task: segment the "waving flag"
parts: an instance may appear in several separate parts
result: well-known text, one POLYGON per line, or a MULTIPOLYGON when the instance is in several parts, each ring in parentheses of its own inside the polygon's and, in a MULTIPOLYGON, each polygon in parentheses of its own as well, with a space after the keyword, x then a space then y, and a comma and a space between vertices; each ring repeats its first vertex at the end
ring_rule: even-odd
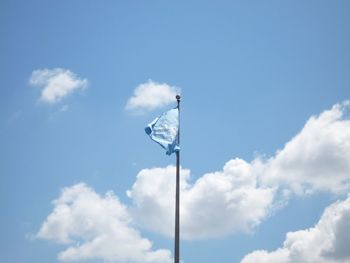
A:
POLYGON ((146 133, 150 136, 151 139, 159 144, 166 150, 166 154, 170 155, 174 152, 176 152, 176 175, 175 208, 175 235, 174 242, 175 246, 174 253, 174 263, 180 263, 180 154, 179 150, 180 150, 179 144, 180 140, 180 104, 181 96, 176 94, 177 107, 168 111, 164 113, 149 124, 145 129, 146 133))
POLYGON ((170 155, 180 149, 178 142, 179 120, 179 111, 178 107, 170 110, 164 113, 151 122, 145 129, 145 132, 149 135, 151 139, 159 144, 166 150, 166 155, 170 155))

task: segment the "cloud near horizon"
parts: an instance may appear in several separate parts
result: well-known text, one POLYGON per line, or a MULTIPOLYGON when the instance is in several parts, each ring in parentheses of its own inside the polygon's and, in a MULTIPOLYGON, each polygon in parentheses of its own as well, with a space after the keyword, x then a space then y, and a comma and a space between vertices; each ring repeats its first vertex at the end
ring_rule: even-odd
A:
MULTIPOLYGON (((249 162, 236 158, 227 162, 221 170, 204 174, 192 183, 189 169, 181 168, 181 237, 188 240, 214 238, 241 232, 250 232, 264 220, 284 204, 294 195, 307 195, 321 191, 333 194, 350 192, 350 123, 349 116, 350 102, 346 102, 335 105, 317 116, 312 116, 306 123, 302 130, 270 159, 257 158, 249 162)), ((169 237, 173 236, 174 186, 174 166, 142 169, 138 174, 135 182, 127 193, 133 204, 128 207, 120 203, 116 196, 101 198, 91 189, 87 190, 80 186, 80 190, 91 194, 68 194, 70 188, 66 189, 58 200, 54 202, 55 208, 41 227, 37 237, 68 243, 76 237, 85 241, 82 245, 72 246, 60 254, 59 259, 68 260, 90 258, 112 258, 129 257, 117 248, 104 249, 99 252, 98 248, 111 240, 127 245, 131 242, 140 255, 152 255, 159 252, 167 261, 170 257, 170 252, 166 250, 151 251, 150 241, 141 242, 140 234, 129 225, 131 221, 140 227, 169 237), (132 233, 132 239, 126 239, 119 231, 132 233), (105 202, 114 204, 115 208, 102 210, 113 205, 101 205, 105 202), (108 218, 100 222, 101 210, 108 218), (80 222, 86 218, 93 220, 79 226, 80 222), (89 206, 96 207, 96 209, 81 209, 89 206), (116 223, 109 222, 116 219, 116 223)), ((291 246, 288 251, 284 248, 273 252, 255 252, 266 254, 266 258, 278 256, 285 257, 287 252, 293 251, 291 246)), ((331 217, 332 212, 327 212, 325 218, 320 220, 330 222, 330 225, 339 225, 331 217)), ((293 244, 290 238, 296 236, 290 233, 285 244, 293 244)), ((298 236, 302 240, 308 240, 308 234, 298 236)), ((323 262, 321 261, 292 261, 297 262, 323 262)), ((295 246, 303 241, 295 241, 295 246)), ((342 248, 338 248, 334 247, 334 252, 342 248)))
POLYGON ((180 92, 179 88, 169 85, 165 83, 158 83, 148 79, 148 82, 143 83, 137 86, 134 91, 133 96, 129 98, 125 107, 126 110, 131 111, 140 112, 140 113, 156 109, 176 102, 175 96, 180 92))
MULTIPOLYGON (((334 194, 345 193, 350 190, 350 122, 347 118, 350 102, 335 105, 318 116, 313 116, 308 120, 303 129, 272 157, 266 160, 258 158, 249 163, 238 158, 229 161, 224 165, 223 170, 205 174, 190 185, 190 171, 182 168, 181 195, 181 217, 182 237, 186 239, 199 239, 217 237, 233 234, 239 232, 250 232, 270 214, 288 202, 289 194, 303 195, 321 191, 334 194)), ((173 197, 175 192, 174 185, 174 166, 162 168, 144 169, 140 171, 134 184, 127 194, 133 201, 132 213, 143 228, 169 236, 173 236, 173 225, 172 216, 168 211, 174 211, 173 197)))
POLYGON ((152 263, 172 263, 171 252, 164 249, 156 250, 152 250, 152 244, 148 239, 142 238, 139 232, 132 227, 133 220, 130 216, 125 205, 122 204, 115 195, 111 192, 106 193, 105 196, 100 196, 91 188, 82 183, 63 189, 59 198, 53 202, 54 208, 51 214, 50 213, 35 237, 39 239, 50 240, 68 246, 68 248, 58 254, 59 261, 100 260, 111 262, 152 263))
POLYGON ((350 240, 350 195, 343 201, 338 201, 327 207, 317 224, 309 229, 292 232, 287 233, 283 246, 274 251, 270 252, 263 250, 258 250, 248 254, 242 259, 241 263, 268 263, 272 262, 277 263, 346 263, 350 262, 350 252, 349 248, 350 240))
POLYGON ((42 89, 40 99, 38 100, 46 103, 51 104, 57 103, 70 94, 77 90, 85 89, 88 85, 88 80, 79 78, 76 74, 71 71, 67 69, 57 68, 52 69, 38 69, 33 71, 29 80, 29 84, 42 89))

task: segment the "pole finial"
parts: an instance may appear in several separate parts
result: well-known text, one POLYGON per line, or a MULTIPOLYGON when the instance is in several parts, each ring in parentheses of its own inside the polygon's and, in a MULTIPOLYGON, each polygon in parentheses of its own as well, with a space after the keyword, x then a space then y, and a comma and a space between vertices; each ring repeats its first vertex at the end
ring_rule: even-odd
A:
POLYGON ((181 97, 180 95, 176 95, 176 98, 178 102, 180 101, 181 97))

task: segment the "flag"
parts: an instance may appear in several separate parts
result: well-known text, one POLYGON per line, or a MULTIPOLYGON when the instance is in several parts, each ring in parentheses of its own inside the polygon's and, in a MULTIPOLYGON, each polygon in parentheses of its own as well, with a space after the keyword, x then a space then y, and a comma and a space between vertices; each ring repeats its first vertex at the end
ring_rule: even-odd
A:
POLYGON ((151 139, 159 144, 166 150, 166 155, 170 155, 175 152, 180 150, 178 141, 179 121, 179 109, 176 107, 164 113, 151 122, 145 129, 145 132, 149 135, 151 139))

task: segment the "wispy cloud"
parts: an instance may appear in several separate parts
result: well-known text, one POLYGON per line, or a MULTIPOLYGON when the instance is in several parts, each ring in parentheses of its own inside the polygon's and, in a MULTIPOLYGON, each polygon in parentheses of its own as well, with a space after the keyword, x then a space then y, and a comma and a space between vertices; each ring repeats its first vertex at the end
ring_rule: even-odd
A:
POLYGON ((319 221, 314 227, 304 230, 288 233, 282 247, 274 251, 270 252, 263 250, 255 251, 245 256, 241 263, 264 263, 273 262, 284 263, 307 262, 329 263, 333 263, 337 262, 341 263, 350 262, 350 252, 349 248, 350 236, 350 194, 346 200, 332 204, 325 210, 319 221))
POLYGON ((148 82, 140 84, 135 88, 134 93, 132 97, 128 99, 125 109, 130 111, 143 112, 156 109, 160 107, 165 106, 175 101, 175 96, 180 92, 179 88, 174 87, 169 85, 165 83, 159 83, 149 80, 148 82))
POLYGON ((41 94, 39 100, 46 103, 52 104, 56 103, 60 101, 67 96, 77 90, 86 88, 88 84, 88 80, 80 78, 74 73, 67 69, 57 68, 52 69, 38 69, 33 71, 29 80, 30 85, 41 88, 42 89, 41 94))
POLYGON ((51 240, 68 246, 67 249, 59 253, 58 259, 62 261, 99 260, 111 262, 154 263, 171 263, 171 252, 167 250, 152 250, 152 243, 147 239, 141 237, 138 231, 131 226, 132 220, 126 208, 111 191, 104 196, 100 196, 92 189, 82 183, 64 189, 58 199, 53 202, 54 206, 53 212, 46 219, 36 237, 40 239, 51 240))

